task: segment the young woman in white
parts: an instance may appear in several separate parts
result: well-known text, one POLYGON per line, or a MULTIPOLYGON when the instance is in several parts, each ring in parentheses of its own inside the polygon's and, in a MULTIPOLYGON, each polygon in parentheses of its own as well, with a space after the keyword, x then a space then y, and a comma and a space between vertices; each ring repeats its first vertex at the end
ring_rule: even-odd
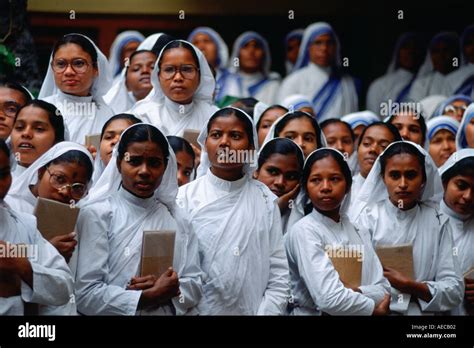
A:
POLYGON ((262 183, 252 178, 256 159, 254 151, 257 147, 257 135, 251 118, 238 108, 226 107, 212 115, 207 125, 202 131, 198 140, 202 147, 200 170, 201 176, 189 184, 180 187, 177 202, 187 222, 196 234, 199 241, 200 262, 203 272, 203 296, 198 306, 199 312, 206 315, 279 315, 284 313, 289 293, 288 280, 288 264, 283 247, 280 211, 277 204, 277 197, 262 183))

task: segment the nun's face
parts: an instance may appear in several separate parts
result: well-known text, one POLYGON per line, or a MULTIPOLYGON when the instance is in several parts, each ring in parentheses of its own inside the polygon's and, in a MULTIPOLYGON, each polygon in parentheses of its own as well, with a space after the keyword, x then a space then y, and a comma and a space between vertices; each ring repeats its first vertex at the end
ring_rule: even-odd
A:
POLYGON ((420 64, 422 59, 422 50, 418 46, 416 40, 411 39, 406 42, 400 48, 398 58, 398 62, 400 67, 405 69, 411 71, 415 70, 420 64))
POLYGON ((105 130, 104 135, 100 143, 100 155, 104 166, 107 166, 111 158, 113 149, 118 142, 123 131, 129 127, 133 123, 131 121, 123 119, 118 119, 113 121, 109 124, 105 130))
POLYGON ((4 199, 5 195, 6 196, 11 185, 12 179, 11 174, 10 163, 9 159, 6 154, 2 151, 0 149, 0 200, 4 199))
POLYGON ((309 55, 311 62, 320 66, 327 67, 331 66, 333 64, 336 57, 336 44, 334 39, 332 35, 328 34, 323 34, 314 39, 313 43, 310 43, 309 50, 309 55))
POLYGON ((466 37, 465 44, 463 48, 464 54, 467 58, 467 59, 470 63, 474 63, 474 33, 471 33, 466 37))
POLYGON ((357 144, 359 143, 359 138, 366 126, 364 125, 360 125, 353 129, 353 130, 355 137, 354 143, 357 144))
POLYGON ((311 152, 317 149, 317 140, 316 131, 313 126, 310 120, 306 116, 290 120, 277 136, 287 138, 294 142, 301 147, 306 158, 311 152))
POLYGON ((98 68, 94 66, 90 55, 77 44, 69 43, 60 47, 56 52, 53 58, 53 65, 57 65, 68 64, 64 71, 59 70, 59 72, 53 70, 55 82, 56 86, 64 93, 79 96, 86 96, 90 94, 90 90, 95 78, 99 75, 98 68), (79 68, 79 65, 86 67, 83 69, 79 68), (72 65, 77 66, 74 69, 72 65))
POLYGON ((122 184, 125 189, 140 198, 147 198, 153 196, 154 192, 160 185, 166 168, 165 159, 162 150, 159 145, 151 141, 139 142, 130 143, 123 159, 117 161, 118 169, 122 177, 122 184))
POLYGON ((465 131, 466 141, 469 148, 474 148, 474 116, 466 126, 465 131))
POLYGON ((393 136, 387 128, 383 126, 371 126, 365 133, 358 148, 358 161, 361 175, 366 178, 372 168, 374 163, 377 158, 390 143, 394 141, 393 136))
POLYGON ((276 195, 280 197, 294 189, 299 182, 301 172, 296 155, 292 154, 287 154, 287 155, 275 153, 268 158, 258 171, 256 171, 256 179, 263 183, 276 195))
POLYGON ((354 143, 352 138, 352 134, 344 124, 338 122, 330 124, 324 127, 323 132, 326 138, 327 143, 328 147, 334 148, 340 151, 347 158, 353 153, 354 149, 354 143))
POLYGON ((413 208, 421 196, 424 185, 423 178, 423 169, 418 159, 415 155, 403 153, 404 154, 398 154, 393 156, 386 161, 385 171, 383 176, 383 180, 386 186, 390 201, 401 210, 407 210, 413 208))
POLYGON ((264 50, 259 43, 255 40, 251 40, 241 48, 239 54, 240 70, 246 73, 253 73, 257 72, 262 71, 263 67, 264 50))
POLYGON ((220 177, 237 176, 241 175, 245 157, 243 156, 237 156, 237 154, 243 154, 245 150, 248 156, 245 158, 252 158, 250 152, 253 148, 250 144, 250 140, 245 128, 244 122, 235 115, 216 117, 212 122, 205 143, 206 149, 213 172, 220 177))
POLYGON ((165 51, 162 57, 160 65, 159 79, 160 85, 166 97, 179 104, 187 104, 191 103, 194 95, 199 86, 200 80, 200 74, 198 69, 199 65, 195 60, 191 52, 185 48, 173 48, 165 51), (175 74, 172 73, 174 67, 175 74))
POLYGON ((19 91, 10 88, 4 87, 0 87, 0 139, 7 139, 11 132, 14 123, 15 117, 18 111, 22 106, 26 104, 26 101, 23 94, 19 91))
POLYGON ((52 147, 55 141, 55 131, 49 120, 48 112, 40 108, 31 105, 21 109, 15 122, 13 130, 11 134, 12 147, 12 151, 17 158, 17 160, 22 166, 27 167, 52 147))
POLYGON ((453 47, 446 42, 441 41, 436 44, 432 47, 430 52, 433 66, 434 70, 439 72, 443 74, 446 74, 453 70, 453 59, 456 53, 453 47))
POLYGON ((444 200, 447 205, 458 214, 464 215, 468 214, 473 215, 474 209, 474 172, 470 171, 471 175, 458 175, 451 178, 448 183, 444 185, 445 194, 444 195, 444 200))
POLYGON ((456 151, 455 135, 449 131, 444 129, 437 132, 433 137, 430 142, 429 149, 429 153, 436 165, 438 167, 442 166, 450 156, 450 155, 456 151))
POLYGON ((402 138, 405 140, 411 141, 423 147, 423 136, 420 124, 416 118, 416 117, 411 114, 407 113, 403 113, 394 117, 391 123, 397 128, 402 138))
POLYGON ((134 51, 136 51, 138 47, 140 44, 140 42, 136 41, 133 41, 129 42, 122 48, 120 60, 121 64, 121 68, 123 68, 126 60, 127 59, 132 55, 134 51))
POLYGON ((184 151, 180 151, 175 154, 177 162, 178 167, 177 176, 178 182, 178 186, 185 185, 191 181, 191 175, 193 171, 194 167, 194 162, 192 156, 188 152, 184 151))
POLYGON ((192 44, 196 46, 200 50, 201 50, 210 66, 215 68, 217 63, 218 51, 217 46, 208 34, 202 33, 197 33, 192 40, 192 44))
POLYGON ((451 117, 459 122, 461 122, 464 113, 467 108, 468 104, 465 101, 461 100, 456 100, 451 103, 451 104, 447 105, 443 111, 443 114, 451 117))
POLYGON ((301 40, 297 38, 293 38, 288 41, 287 46, 287 60, 291 62, 293 64, 295 64, 297 59, 301 42, 301 40))
POLYGON ((306 185, 306 189, 313 206, 322 213, 331 213, 339 214, 339 209, 347 190, 347 183, 338 162, 332 156, 327 156, 313 163, 306 185))
POLYGON ((129 91, 131 91, 137 100, 142 100, 150 92, 153 87, 151 83, 151 75, 156 59, 156 55, 151 52, 143 52, 135 55, 130 62, 126 77, 126 85, 129 91))
POLYGON ((285 110, 277 108, 266 111, 262 116, 261 116, 259 124, 258 133, 258 137, 259 145, 263 144, 264 140, 268 133, 271 127, 276 120, 285 113, 285 110))

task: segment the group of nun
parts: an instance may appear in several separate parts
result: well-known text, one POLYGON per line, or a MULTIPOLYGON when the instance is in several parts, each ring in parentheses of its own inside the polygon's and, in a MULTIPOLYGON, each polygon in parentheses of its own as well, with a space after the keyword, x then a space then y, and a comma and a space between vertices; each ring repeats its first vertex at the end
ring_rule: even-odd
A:
POLYGON ((0 207, 0 315, 472 315, 474 311, 474 280, 468 274, 474 267, 474 109, 472 89, 474 27, 467 27, 460 41, 454 33, 441 33, 432 38, 424 64, 416 63, 417 38, 411 33, 401 36, 386 75, 372 82, 367 98, 367 111, 358 111, 358 82, 342 69, 339 39, 329 23, 319 22, 289 33, 285 39, 287 77, 272 71, 269 43, 258 32, 245 32, 236 39, 230 55, 223 37, 207 26, 194 29, 185 41, 160 32, 146 38, 138 31, 125 31, 114 40, 108 60, 90 38, 78 33, 66 34, 55 45, 38 99, 14 81, 0 82, 0 207), (39 197, 81 208, 75 229, 46 241, 38 230, 34 212, 39 197), (143 231, 175 230, 173 265, 161 275, 141 274, 143 231), (362 250, 360 285, 355 287, 343 281, 327 252, 341 247, 362 250), (382 264, 375 251, 378 246, 412 245, 413 277, 382 264), (451 69, 439 59, 440 51, 464 49, 459 69, 451 69), (423 108, 392 109, 384 116, 379 107, 387 100, 395 104, 416 99, 423 108), (34 248, 34 255, 6 255, 22 244, 34 248), (229 152, 250 154, 244 159, 222 161, 222 155, 229 152), (199 131, 196 144, 184 139, 187 130, 199 131), (86 143, 86 136, 101 134, 99 147, 86 143))

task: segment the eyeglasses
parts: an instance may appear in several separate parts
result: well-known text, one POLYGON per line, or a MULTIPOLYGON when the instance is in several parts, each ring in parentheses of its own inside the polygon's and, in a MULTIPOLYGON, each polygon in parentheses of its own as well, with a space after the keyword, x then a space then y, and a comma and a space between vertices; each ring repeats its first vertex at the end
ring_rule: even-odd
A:
POLYGON ((21 107, 21 105, 13 101, 8 101, 1 104, 0 105, 0 109, 3 113, 6 116, 14 119, 17 113, 21 107))
POLYGON ((85 60, 80 58, 76 58, 69 62, 67 60, 61 59, 56 60, 51 63, 51 66, 54 72, 59 73, 63 73, 67 68, 70 65, 73 70, 78 74, 82 74, 86 72, 90 64, 85 60))
POLYGON ((444 112, 453 112, 462 111, 464 114, 464 112, 467 108, 467 106, 463 105, 464 106, 459 106, 449 105, 445 107, 444 112))
POLYGON ((49 181, 52 187, 60 191, 66 188, 70 190, 71 197, 77 200, 81 199, 86 193, 86 185, 81 183, 77 183, 69 184, 67 178, 64 174, 56 173, 51 173, 47 167, 47 172, 49 173, 50 177, 49 181))
POLYGON ((170 65, 166 65, 162 67, 161 66, 159 73, 162 77, 166 80, 172 79, 176 74, 179 70, 179 72, 184 79, 193 79, 196 77, 197 73, 200 69, 192 65, 183 65, 179 67, 172 66, 170 65))

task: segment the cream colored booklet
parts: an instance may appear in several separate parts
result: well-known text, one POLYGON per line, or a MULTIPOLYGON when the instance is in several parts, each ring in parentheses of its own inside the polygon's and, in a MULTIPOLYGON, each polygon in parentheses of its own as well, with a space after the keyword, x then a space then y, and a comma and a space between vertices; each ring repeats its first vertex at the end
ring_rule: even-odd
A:
POLYGON ((158 277, 168 269, 168 268, 173 266, 174 249, 175 241, 175 231, 167 230, 160 230, 156 231, 144 231, 143 234, 142 255, 141 260, 141 276, 150 275, 154 275, 158 277))
POLYGON ((37 227, 45 239, 48 240, 56 236, 68 234, 74 232, 80 208, 52 200, 43 198, 38 198, 34 213, 37 219, 37 227))

